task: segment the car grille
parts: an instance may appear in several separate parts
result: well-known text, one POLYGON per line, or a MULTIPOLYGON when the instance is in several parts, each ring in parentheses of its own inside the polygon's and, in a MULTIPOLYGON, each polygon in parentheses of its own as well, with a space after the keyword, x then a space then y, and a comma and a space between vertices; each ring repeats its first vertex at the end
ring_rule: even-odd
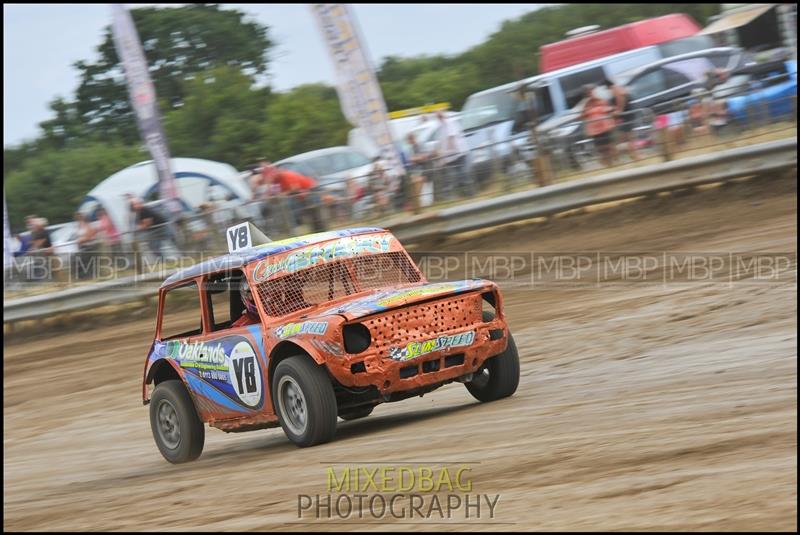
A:
POLYGON ((413 341, 427 341, 445 332, 469 331, 474 325, 482 322, 482 300, 480 294, 474 293, 422 303, 392 310, 366 319, 361 322, 369 329, 372 336, 373 345, 382 357, 388 357, 390 347, 406 344, 413 341))

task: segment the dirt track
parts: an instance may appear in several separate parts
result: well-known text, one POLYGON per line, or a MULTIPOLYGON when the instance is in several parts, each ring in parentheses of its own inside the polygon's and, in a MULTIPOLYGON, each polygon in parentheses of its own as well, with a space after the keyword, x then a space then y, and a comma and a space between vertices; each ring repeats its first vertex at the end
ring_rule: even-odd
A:
MULTIPOLYGON (((506 308, 522 359, 522 381, 515 397, 480 406, 456 383, 424 397, 381 406, 365 420, 340 424, 336 442, 300 451, 277 429, 234 435, 208 430, 204 455, 194 464, 173 467, 161 459, 151 437, 147 413, 140 400, 140 375, 153 328, 153 320, 4 344, 4 528, 17 530, 180 529, 197 530, 306 529, 297 516, 297 494, 325 494, 325 468, 333 463, 471 463, 474 493, 500 494, 495 519, 463 520, 461 525, 415 524, 388 517, 380 525, 350 520, 361 529, 412 529, 621 530, 646 529, 797 530, 797 291, 796 262, 780 280, 589 285, 544 284, 506 289, 506 308)), ((515 227, 496 234, 441 246, 442 250, 741 252, 796 252, 796 189, 793 181, 752 183, 663 201, 648 201, 607 212, 572 217, 542 225, 515 227)))

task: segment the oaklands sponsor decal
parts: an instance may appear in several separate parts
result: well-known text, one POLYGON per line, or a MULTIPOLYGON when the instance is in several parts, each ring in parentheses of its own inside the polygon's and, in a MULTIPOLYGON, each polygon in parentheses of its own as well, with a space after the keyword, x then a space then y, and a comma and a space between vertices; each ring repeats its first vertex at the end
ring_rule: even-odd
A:
POLYGON ((221 343, 212 344, 201 342, 185 343, 187 342, 172 342, 168 348, 167 357, 168 358, 178 361, 182 367, 194 367, 206 369, 212 369, 227 370, 228 368, 226 361, 227 356, 221 343))
POLYGON ((446 336, 442 336, 421 342, 415 341, 409 342, 405 347, 394 347, 390 349, 389 354, 390 358, 394 360, 401 361, 409 360, 426 354, 452 347, 468 346, 473 343, 475 335, 474 331, 469 331, 446 336))
POLYGON ((378 236, 343 238, 324 244, 307 247, 290 254, 278 261, 268 258, 259 262, 253 270, 253 280, 257 283, 263 282, 278 274, 290 274, 302 269, 312 267, 318 264, 325 263, 345 258, 349 258, 364 254, 376 254, 390 251, 393 237, 388 235, 380 235, 378 236))

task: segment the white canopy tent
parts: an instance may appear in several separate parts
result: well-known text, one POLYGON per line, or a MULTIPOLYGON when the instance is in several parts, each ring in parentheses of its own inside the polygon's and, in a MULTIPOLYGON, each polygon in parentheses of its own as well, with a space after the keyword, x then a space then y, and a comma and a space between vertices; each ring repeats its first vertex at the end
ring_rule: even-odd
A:
MULTIPOLYGON (((250 200, 252 196, 249 186, 238 171, 229 164, 194 158, 172 158, 171 163, 180 200, 186 207, 194 209, 207 200, 217 200, 229 197, 246 201, 250 200)), ((157 192, 157 172, 153 161, 146 161, 135 164, 108 177, 90 191, 84 200, 79 210, 83 212, 89 212, 101 205, 109 215, 120 232, 131 230, 130 212, 125 194, 130 194, 145 199, 157 192)))

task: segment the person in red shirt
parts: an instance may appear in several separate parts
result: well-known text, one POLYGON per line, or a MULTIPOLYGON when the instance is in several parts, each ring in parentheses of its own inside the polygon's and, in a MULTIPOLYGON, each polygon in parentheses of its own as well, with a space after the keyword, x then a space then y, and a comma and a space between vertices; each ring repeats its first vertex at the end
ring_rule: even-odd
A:
POLYGON ((310 219, 311 226, 316 231, 325 230, 319 215, 319 205, 321 201, 318 189, 317 181, 312 178, 291 170, 280 168, 265 161, 262 165, 262 175, 273 184, 278 186, 281 193, 288 196, 292 210, 295 224, 305 218, 310 219))
POLYGON ((312 178, 301 174, 294 171, 277 167, 267 163, 263 174, 273 183, 278 185, 282 193, 297 193, 304 197, 306 193, 317 186, 317 182, 312 178))
POLYGON ((249 285, 246 279, 243 279, 240 285, 240 295, 245 308, 239 318, 231 324, 231 327, 239 327, 259 323, 260 321, 256 304, 249 285))

